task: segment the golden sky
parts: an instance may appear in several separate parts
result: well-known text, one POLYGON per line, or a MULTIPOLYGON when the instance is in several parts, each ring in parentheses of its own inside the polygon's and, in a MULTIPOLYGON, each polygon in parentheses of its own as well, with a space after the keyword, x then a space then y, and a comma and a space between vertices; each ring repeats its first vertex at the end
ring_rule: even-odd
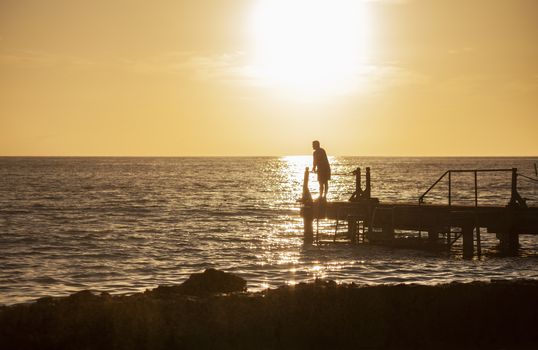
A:
POLYGON ((538 0, 384 0, 374 1, 344 0, 92 0, 0 0, 0 155, 102 155, 123 156, 274 155, 311 154, 311 140, 319 139, 330 155, 445 156, 471 156, 538 155, 538 0))

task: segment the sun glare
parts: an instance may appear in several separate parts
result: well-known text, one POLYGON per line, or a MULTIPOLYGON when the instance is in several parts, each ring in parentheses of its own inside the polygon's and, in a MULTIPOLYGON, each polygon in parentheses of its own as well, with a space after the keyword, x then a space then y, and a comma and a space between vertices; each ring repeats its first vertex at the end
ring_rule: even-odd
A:
POLYGON ((335 93, 341 93, 351 89, 360 64, 367 56, 367 21, 365 8, 360 0, 260 0, 253 12, 251 27, 253 42, 253 55, 252 74, 268 85, 295 91, 304 95, 335 93))

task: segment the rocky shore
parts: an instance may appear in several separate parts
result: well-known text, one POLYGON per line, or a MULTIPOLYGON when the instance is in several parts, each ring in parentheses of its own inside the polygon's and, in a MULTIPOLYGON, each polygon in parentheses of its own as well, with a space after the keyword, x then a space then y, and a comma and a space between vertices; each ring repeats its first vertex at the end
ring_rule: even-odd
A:
POLYGON ((258 293, 246 293, 246 282, 239 277, 215 270, 207 270, 203 273, 193 275, 185 283, 175 286, 163 286, 141 293, 127 296, 83 291, 61 298, 42 298, 33 303, 0 307, 0 343, 2 349, 198 349, 202 348, 227 349, 327 349, 342 348, 367 349, 538 349, 538 280, 455 283, 433 286, 411 285, 358 286, 353 284, 339 285, 331 281, 321 281, 293 286, 284 286, 258 293))

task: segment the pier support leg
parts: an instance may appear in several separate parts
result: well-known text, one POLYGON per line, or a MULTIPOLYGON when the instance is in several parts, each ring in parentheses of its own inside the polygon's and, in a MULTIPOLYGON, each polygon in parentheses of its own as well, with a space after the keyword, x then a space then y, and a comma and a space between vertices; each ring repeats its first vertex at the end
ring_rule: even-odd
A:
POLYGON ((476 226, 476 236, 477 254, 480 258, 482 254, 481 243, 481 236, 480 227, 478 226, 476 226))
POLYGON ((435 243, 437 242, 439 238, 439 234, 437 229, 429 229, 428 232, 428 239, 430 243, 435 243))
POLYGON ((350 219, 352 218, 348 219, 348 237, 353 245, 357 243, 357 221, 354 219, 350 219))
POLYGON ((502 254, 507 255, 516 255, 518 251, 519 247, 519 235, 516 233, 500 233, 496 235, 499 238, 500 242, 500 250, 502 254))
POLYGON ((313 232, 314 234, 313 225, 314 217, 312 212, 311 210, 309 211, 305 211, 303 218, 304 230, 304 243, 307 244, 312 244, 313 242, 313 232))
POLYGON ((385 240, 389 241, 394 239, 395 235, 394 229, 392 225, 388 225, 383 227, 382 226, 382 231, 381 235, 383 238, 385 240))
POLYGON ((472 258, 473 256, 474 250, 473 241, 473 227, 471 226, 466 226, 462 228, 463 244, 463 257, 466 258, 472 258))

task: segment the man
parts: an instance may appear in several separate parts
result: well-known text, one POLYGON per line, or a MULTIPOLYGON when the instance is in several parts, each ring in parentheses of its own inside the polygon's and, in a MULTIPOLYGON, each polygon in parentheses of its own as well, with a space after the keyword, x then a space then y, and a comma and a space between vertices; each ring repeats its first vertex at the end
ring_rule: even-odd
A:
POLYGON ((330 165, 328 160, 327 155, 324 149, 320 147, 320 142, 316 140, 312 142, 312 146, 314 150, 313 155, 313 163, 312 172, 317 173, 318 180, 320 188, 319 193, 319 198, 326 198, 328 190, 328 181, 330 180, 331 172, 330 165))

